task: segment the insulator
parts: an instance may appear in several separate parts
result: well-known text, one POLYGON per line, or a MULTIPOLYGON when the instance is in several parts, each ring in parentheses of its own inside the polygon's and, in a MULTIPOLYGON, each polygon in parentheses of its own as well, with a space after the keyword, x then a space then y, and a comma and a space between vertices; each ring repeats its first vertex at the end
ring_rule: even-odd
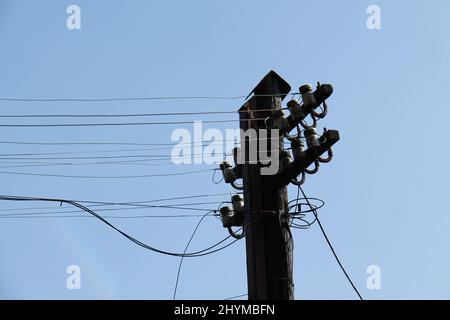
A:
POLYGON ((279 109, 280 110, 274 110, 271 115, 265 119, 265 123, 267 128, 274 128, 278 129, 282 131, 287 128, 289 128, 289 121, 284 117, 284 113, 283 110, 279 109))
POLYGON ((232 226, 233 224, 233 220, 234 214, 233 210, 229 209, 231 208, 227 206, 220 208, 221 219, 223 224, 223 227, 227 228, 232 226))
POLYGON ((284 116, 284 113, 282 109, 276 109, 271 112, 271 116, 272 118, 277 119, 284 116))
POLYGON ((318 100, 322 102, 329 98, 333 92, 333 88, 331 84, 322 84, 318 83, 318 85, 314 94, 317 99, 318 100))
POLYGON ((296 137, 291 139, 291 147, 294 159, 296 160, 300 158, 302 155, 304 151, 304 144, 302 140, 298 137, 296 137))
POLYGON ((290 163, 292 163, 292 159, 290 154, 289 151, 285 150, 280 153, 280 158, 282 163, 282 167, 286 167, 289 166, 290 163))
POLYGON ((220 168, 222 172, 224 180, 226 183, 230 183, 234 182, 237 178, 235 173, 230 163, 226 161, 224 161, 221 165, 220 163, 220 168))
POLYGON ((290 127, 289 122, 286 117, 281 117, 275 120, 275 124, 274 126, 275 128, 281 130, 279 131, 284 131, 288 128, 290 127))
POLYGON ((244 201, 240 195, 233 195, 231 199, 233 207, 233 209, 235 212, 238 211, 243 211, 244 209, 244 201))
POLYGON ((309 84, 308 84, 301 86, 299 89, 299 91, 302 97, 303 104, 307 106, 316 106, 317 103, 314 94, 312 86, 309 84))
POLYGON ((295 120, 299 119, 303 119, 305 116, 302 109, 301 110, 301 105, 296 100, 292 100, 287 103, 287 107, 288 107, 290 112, 292 116, 295 120))
POLYGON ((308 148, 315 147, 320 147, 321 145, 320 141, 320 137, 317 133, 316 129, 313 127, 309 127, 304 130, 304 134, 308 148))

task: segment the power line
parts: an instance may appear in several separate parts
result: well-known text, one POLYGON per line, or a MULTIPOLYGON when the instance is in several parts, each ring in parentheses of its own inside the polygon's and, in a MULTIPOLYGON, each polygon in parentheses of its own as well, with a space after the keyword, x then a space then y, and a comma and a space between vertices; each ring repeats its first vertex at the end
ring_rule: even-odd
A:
MULTIPOLYGON (((37 142, 15 141, 0 141, 0 144, 6 144, 29 145, 128 145, 151 146, 171 146, 179 144, 177 143, 149 143, 127 142, 73 142, 69 141, 63 142, 37 142)), ((219 141, 225 141, 224 139, 219 141)))
POLYGON ((24 153, 16 153, 0 154, 0 157, 17 156, 26 156, 47 155, 58 155, 79 154, 89 154, 104 153, 125 152, 146 151, 165 150, 167 149, 155 148, 134 148, 132 149, 127 149, 107 150, 103 150, 81 151, 70 151, 58 152, 24 153))
POLYGON ((237 299, 243 297, 248 296, 247 292, 246 294, 242 294, 240 295, 234 296, 227 298, 223 299, 226 300, 230 300, 237 299))
MULTIPOLYGON (((150 143, 128 142, 78 142, 69 141, 59 142, 38 142, 16 141, 0 141, 0 144, 6 144, 29 145, 87 145, 124 145, 147 146, 164 146, 185 145, 183 144, 194 146, 198 145, 198 143, 189 143, 191 142, 183 143, 172 142, 170 143, 150 143)), ((202 141, 201 144, 207 143, 230 142, 235 142, 239 143, 240 142, 233 139, 220 139, 222 140, 206 141, 202 141)), ((267 140, 267 138, 260 138, 259 140, 267 140)), ((249 139, 250 141, 253 140, 257 141, 258 139, 249 139)))
MULTIPOLYGON (((159 208, 163 207, 172 208, 176 208, 186 206, 191 206, 209 204, 217 204, 217 201, 211 201, 209 202, 180 203, 165 205, 151 205, 139 203, 134 203, 132 202, 120 204, 94 204, 89 207, 103 207, 100 209, 95 209, 98 211, 114 210, 118 210, 117 208, 111 209, 108 207, 118 206, 131 207, 125 209, 143 208, 141 209, 150 208, 159 208), (106 206, 108 208, 102 208, 106 206)), ((4 212, 19 211, 40 210, 57 209, 61 209, 61 206, 56 207, 42 207, 20 208, 14 208, 0 209, 0 212, 4 212)), ((77 210, 75 211, 66 211, 52 212, 55 213, 59 213, 80 212, 77 210)), ((118 209, 123 209, 122 207, 118 209)), ((31 214, 30 212, 26 214, 31 214)))
POLYGON ((115 176, 93 176, 71 175, 54 174, 34 173, 17 172, 5 171, 0 171, 0 174, 18 175, 33 176, 53 177, 64 178, 92 179, 124 179, 139 178, 162 177, 186 175, 204 172, 211 172, 217 169, 204 169, 202 170, 198 170, 182 172, 174 173, 153 174, 141 175, 137 175, 115 176))
MULTIPOLYGON (((108 113, 100 114, 20 114, 0 115, 0 118, 112 118, 135 117, 143 117, 166 116, 178 116, 201 115, 214 115, 233 114, 247 112, 251 112, 251 110, 240 110, 236 111, 204 111, 182 112, 174 112, 152 113, 142 113, 120 114, 106 114, 108 113)), ((260 112, 263 111, 273 111, 270 109, 257 110, 260 112)), ((288 108, 283 108, 284 111, 288 108)))
POLYGON ((196 225, 186 245, 184 250, 183 255, 180 260, 177 272, 175 286, 173 294, 173 300, 175 300, 177 292, 180 275, 182 265, 184 260, 184 256, 186 253, 192 240, 196 233, 199 227, 202 222, 212 211, 208 211, 207 213, 203 215, 196 225))
MULTIPOLYGON (((138 155, 125 155, 103 156, 91 156, 69 157, 32 157, 28 156, 24 157, 18 157, 6 156, 0 157, 0 160, 77 160, 100 159, 112 159, 135 158, 151 158, 157 160, 170 160, 172 156, 168 155, 151 155, 140 154, 138 155)), ((196 156, 200 156, 203 154, 192 154, 190 155, 178 156, 178 158, 188 158, 196 156)), ((218 155, 224 155, 223 153, 218 155)))
POLYGON ((142 117, 165 116, 177 116, 200 115, 213 115, 232 114, 236 114, 236 111, 206 111, 202 112, 183 112, 149 113, 127 114, 18 114, 4 115, 0 115, 0 118, 111 118, 134 117, 142 117))
POLYGON ((162 198, 158 199, 141 201, 127 202, 107 202, 103 201, 81 200, 75 200, 71 199, 71 201, 73 201, 81 203, 98 204, 113 205, 128 205, 133 204, 131 205, 146 203, 150 203, 164 201, 180 200, 189 199, 199 198, 210 197, 219 196, 230 195, 230 193, 216 193, 214 194, 207 194, 193 195, 177 197, 162 198))
MULTIPOLYGON (((189 218, 200 217, 203 215, 195 214, 182 214, 178 215, 148 215, 126 216, 103 216, 104 218, 113 219, 136 219, 159 218, 189 218)), ((43 219, 66 218, 94 218, 96 217, 81 215, 62 215, 54 216, 50 215, 34 216, 6 216, 0 215, 0 219, 43 219)))
POLYGON ((162 254, 172 256, 183 257, 198 257, 208 255, 222 250, 226 248, 235 243, 237 239, 225 245, 218 247, 232 236, 229 236, 209 247, 199 251, 187 253, 177 253, 165 251, 148 245, 138 240, 120 229, 116 227, 104 218, 96 213, 92 210, 74 201, 70 200, 63 199, 45 198, 27 197, 17 196, 9 196, 1 195, 0 200, 19 201, 42 201, 62 203, 66 203, 76 207, 86 212, 95 217, 126 238, 139 246, 151 251, 162 254))
MULTIPOLYGON (((105 156, 93 156, 51 157, 35 157, 35 155, 46 155, 46 153, 30 153, 24 154, 16 153, 14 154, 0 154, 0 161, 3 160, 75 160, 98 159, 110 159, 133 158, 150 158, 158 160, 170 160, 174 157, 170 154, 132 154, 105 156)), ((198 157, 205 157, 204 153, 187 153, 182 155, 178 154, 175 156, 179 159, 188 159, 198 157)), ((231 156, 230 154, 222 152, 215 152, 210 155, 215 156, 231 156)), ((53 155, 58 154, 78 154, 75 152, 70 152, 66 153, 53 153, 53 155)), ((259 151, 259 153, 262 153, 270 151, 277 151, 275 150, 259 151)), ((52 155, 52 153, 47 153, 47 155, 52 155)))
MULTIPOLYGON (((19 102, 103 102, 126 101, 140 101, 163 100, 228 100, 245 99, 250 96, 239 95, 237 96, 171 96, 137 97, 118 97, 110 98, 112 97, 104 98, 24 98, 4 97, 0 97, 0 101, 19 102)), ((288 95, 289 93, 284 94, 258 94, 253 96, 264 96, 268 97, 273 96, 288 95)), ((299 93, 292 93, 289 95, 295 95, 299 93)))
MULTIPOLYGON (((185 207, 190 206, 208 204, 216 204, 219 202, 201 202, 179 203, 167 205, 149 205, 149 203, 154 203, 164 201, 184 200, 189 199, 203 198, 221 196, 229 196, 229 193, 219 193, 215 194, 205 194, 176 197, 148 200, 129 202, 109 202, 101 201, 79 200, 71 200, 81 203, 86 203, 90 204, 90 207, 102 207, 95 210, 98 212, 103 211, 132 210, 139 209, 171 209, 180 210, 203 211, 212 211, 212 209, 185 207), (128 208, 102 208, 109 206, 113 206, 130 207, 128 208)), ((0 214, 0 218, 7 218, 11 217, 16 218, 23 216, 27 217, 37 215, 35 216, 48 215, 46 218, 57 217, 92 217, 90 216, 77 216, 73 215, 63 216, 55 216, 58 214, 79 213, 79 210, 64 210, 66 211, 16 213, 0 214)), ((0 212, 23 211, 37 210, 60 209, 60 206, 56 207, 40 207, 16 208, 0 209, 0 212)), ((170 217, 167 215, 153 215, 151 216, 134 216, 137 217, 170 217)), ((201 215, 189 215, 190 217, 199 216, 203 216, 201 215)), ((177 218, 182 215, 176 215, 177 218)))
MULTIPOLYGON (((133 126, 156 125, 170 125, 187 124, 191 124, 195 121, 167 121, 165 122, 132 122, 110 123, 81 123, 49 124, 0 124, 0 127, 7 128, 37 128, 48 127, 46 128, 55 127, 87 127, 110 126, 133 126)), ((229 123, 238 121, 240 120, 202 120, 201 123, 229 123)), ((261 120, 265 120, 261 118, 262 119, 253 119, 254 121, 261 120)))
POLYGON ((330 241, 320 221, 316 210, 310 203, 308 198, 300 185, 298 187, 303 195, 303 196, 314 214, 317 222, 322 233, 326 241, 336 260, 341 269, 346 277, 348 281, 351 285, 353 289, 358 296, 360 300, 364 300, 363 299, 361 295, 351 279, 349 275, 343 266, 340 260, 335 251, 333 246, 330 241))
MULTIPOLYGON (((36 164, 33 166, 71 166, 94 165, 117 164, 132 164, 150 166, 170 165, 174 165, 174 163, 170 161, 170 162, 145 163, 143 162, 169 160, 169 157, 159 158, 141 159, 110 161, 81 162, 54 162, 32 161, 24 161, 27 160, 64 160, 75 159, 71 158, 66 159, 62 158, 0 158, 0 164, 7 163, 12 164, 36 164), (20 160, 18 161, 3 161, 5 160, 20 160)), ((82 157, 74 158, 79 160, 98 159, 107 159, 124 158, 124 156, 117 156, 113 157, 82 157)), ((10 166, 8 167, 26 167, 25 165, 23 166, 10 166)), ((190 164, 180 164, 180 166, 186 166, 190 164)), ((189 159, 188 157, 184 158, 180 157, 183 159, 189 159)), ((6 169, 8 166, 2 166, 6 169)), ((210 165, 205 163, 204 165, 210 165)))
MULTIPOLYGON (((90 204, 90 207, 119 206, 128 206, 140 208, 171 208, 177 206, 183 206, 203 204, 212 204, 217 203, 216 201, 212 202, 205 202, 187 203, 167 205, 148 205, 148 203, 155 203, 165 201, 185 200, 201 198, 215 197, 230 196, 231 193, 216 193, 214 194, 205 194, 193 195, 174 197, 145 200, 138 201, 120 202, 95 201, 91 200, 77 200, 71 199, 71 200, 79 203, 83 203, 90 204)), ((35 210, 56 209, 60 209, 60 206, 56 207, 40 207, 16 208, 0 209, 0 211, 14 211, 35 210)), ((60 213, 69 213, 70 211, 64 211, 60 213)), ((200 209, 204 211, 209 211, 209 209, 200 209)), ((96 211, 105 210, 107 209, 99 209, 96 211)), ((73 212, 80 212, 78 211, 71 211, 73 212)))
POLYGON ((102 162, 80 163, 58 163, 42 164, 20 165, 0 166, 1 169, 18 168, 40 167, 47 167, 68 166, 72 166, 93 165, 102 165, 109 164, 122 165, 126 164, 131 165, 152 166, 172 165, 174 164, 170 162, 164 163, 151 163, 151 164, 135 162, 129 162, 123 163, 126 161, 113 161, 109 162, 105 162, 101 163, 102 162))
POLYGON ((0 101, 17 102, 104 102, 137 101, 162 100, 226 100, 243 99, 247 96, 162 96, 160 97, 129 97, 107 98, 14 98, 0 97, 0 101))
POLYGON ((116 149, 112 150, 110 149, 106 150, 72 151, 68 151, 36 153, 36 152, 4 154, 0 154, 0 157, 15 156, 24 156, 47 155, 56 155, 79 154, 88 154, 105 153, 124 152, 147 151, 152 151, 169 150, 176 146, 199 147, 211 146, 217 145, 224 142, 232 142, 233 140, 224 141, 218 140, 207 142, 202 142, 201 144, 195 143, 188 143, 190 142, 184 143, 182 142, 178 143, 168 144, 170 145, 165 147, 149 148, 143 148, 121 149, 116 149))
MULTIPOLYGON (((164 159, 171 158, 171 154, 147 154, 127 155, 99 156, 93 156, 71 157, 32 157, 38 155, 47 155, 70 154, 78 154, 89 153, 87 152, 79 152, 81 153, 73 152, 68 152, 66 153, 62 152, 57 153, 18 153, 4 154, 0 154, 0 160, 28 160, 55 160, 86 159, 104 159, 127 158, 162 158, 164 159)), ((192 154, 181 155, 177 155, 177 157, 182 158, 187 158, 199 156, 204 156, 204 153, 190 153, 192 154)), ((219 155, 224 156, 228 154, 221 152, 215 152, 215 155, 219 155)), ((90 152, 93 153, 102 153, 100 152, 90 152)))
MULTIPOLYGON (((213 204, 217 204, 217 202, 198 202, 200 203, 185 204, 163 205, 148 205, 144 204, 140 205, 135 204, 128 208, 102 208, 96 209, 96 212, 103 211, 133 210, 146 209, 164 209, 196 211, 207 211, 212 209, 193 207, 189 207, 189 205, 213 204)), ((14 213, 0 214, 0 218, 3 217, 11 217, 30 216, 34 216, 49 215, 57 217, 62 217, 55 215, 60 214, 79 213, 79 210, 70 210, 68 211, 44 212, 36 212, 14 213)), ((103 206, 105 205, 93 205, 90 207, 96 207, 103 206)), ((31 210, 39 210, 44 208, 37 208, 35 209, 28 209, 31 210)), ((49 209, 59 209, 59 207, 53 207, 49 209)), ((7 209, 3 209, 0 211, 12 211, 7 209)), ((86 217, 91 217, 89 216, 83 216, 86 217)))

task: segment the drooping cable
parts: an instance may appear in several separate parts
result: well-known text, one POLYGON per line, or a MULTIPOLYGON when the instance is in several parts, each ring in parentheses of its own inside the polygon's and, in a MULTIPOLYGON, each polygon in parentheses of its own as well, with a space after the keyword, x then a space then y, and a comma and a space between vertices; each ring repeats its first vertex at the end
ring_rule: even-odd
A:
POLYGON ((139 246, 151 251, 162 254, 171 256, 182 257, 198 257, 208 255, 222 250, 228 247, 238 241, 237 239, 225 245, 218 247, 227 240, 231 238, 231 236, 227 237, 215 244, 209 247, 199 251, 187 253, 177 253, 165 251, 148 245, 138 240, 115 226, 92 210, 84 206, 77 202, 70 200, 63 199, 45 198, 30 197, 12 196, 0 195, 0 200, 21 201, 41 201, 61 203, 66 203, 73 206, 78 208, 86 212, 95 217, 107 225, 112 229, 116 231, 126 238, 139 246))
POLYGON ((183 256, 180 259, 180 261, 178 267, 176 279, 175 286, 173 294, 173 301, 174 299, 175 301, 177 292, 178 286, 181 270, 182 265, 184 260, 184 256, 186 253, 192 240, 194 237, 199 227, 202 222, 212 211, 208 211, 207 213, 203 215, 196 225, 187 243, 183 252, 183 256))
POLYGON ((343 266, 340 260, 335 251, 333 246, 326 233, 318 217, 317 211, 313 207, 310 203, 308 198, 300 185, 298 187, 303 195, 314 214, 316 218, 317 222, 322 233, 331 251, 342 271, 355 292, 358 296, 360 300, 364 300, 363 299, 360 293, 354 284, 349 275, 343 266))

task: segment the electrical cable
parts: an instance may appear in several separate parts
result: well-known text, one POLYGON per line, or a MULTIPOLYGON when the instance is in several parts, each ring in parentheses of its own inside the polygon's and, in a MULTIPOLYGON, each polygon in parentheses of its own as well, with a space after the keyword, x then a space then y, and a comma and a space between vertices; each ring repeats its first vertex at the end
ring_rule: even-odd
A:
MULTIPOLYGON (((5 128, 39 128, 48 127, 46 128, 55 127, 88 127, 111 126, 133 126, 156 125, 169 125, 188 124, 192 124, 196 121, 167 121, 163 122, 135 122, 99 123, 68 123, 60 124, 62 123, 42 124, 0 124, 0 127, 5 128)), ((229 123, 243 120, 235 119, 237 120, 202 120, 201 123, 229 123)), ((254 121, 263 120, 256 118, 250 120, 254 121)))
MULTIPOLYGON (((96 209, 96 212, 103 211, 133 210, 140 209, 171 209, 193 211, 207 211, 212 209, 193 207, 184 207, 190 204, 179 204, 177 205, 135 205, 130 208, 102 208, 96 209)), ((70 211, 36 212, 12 213, 0 214, 0 218, 11 217, 18 217, 25 216, 23 217, 34 216, 45 216, 50 215, 49 217, 53 216, 58 217, 62 217, 55 215, 62 214, 79 213, 81 210, 68 210, 70 211)), ((205 202, 201 203, 195 203, 190 205, 209 204, 215 204, 218 202, 205 202)), ((90 207, 102 206, 104 205, 93 205, 90 207)), ((59 207, 54 207, 51 209, 56 209, 59 207)), ((4 209, 0 211, 10 211, 4 209)), ((89 217, 88 215, 84 217, 89 217)), ((71 215, 67 217, 71 217, 71 215)))
POLYGON ((236 232, 235 233, 231 227, 228 227, 227 229, 229 233, 233 238, 237 239, 241 239, 245 237, 245 233, 242 229, 242 233, 238 234, 236 232))
MULTIPOLYGON (((38 154, 38 153, 31 153, 27 154, 0 154, 0 160, 73 160, 102 159, 111 159, 134 158, 151 158, 161 160, 168 160, 172 159, 172 155, 158 154, 147 154, 125 155, 103 156, 91 156, 69 157, 31 157, 38 154)), ((177 155, 178 158, 185 159, 189 159, 193 157, 199 157, 204 155, 201 153, 194 153, 187 155, 177 155)), ((226 155, 223 153, 215 153, 218 155, 226 155)))
POLYGON ((182 265, 184 260, 184 256, 186 253, 190 244, 198 229, 203 220, 213 211, 208 211, 207 213, 203 215, 196 225, 187 243, 183 252, 183 256, 180 259, 180 260, 177 272, 175 286, 173 294, 173 301, 174 299, 175 301, 177 292, 178 286, 181 270, 182 265))
POLYGON ((231 300, 243 297, 248 296, 247 292, 246 294, 242 294, 240 295, 234 296, 227 298, 223 299, 226 300, 231 300))
POLYGON ((221 176, 219 180, 217 180, 216 182, 215 177, 217 170, 215 170, 212 176, 212 181, 214 184, 218 184, 222 182, 223 180, 223 176, 221 176))
MULTIPOLYGON (((181 144, 181 145, 185 144, 190 145, 196 145, 196 143, 189 143, 191 142, 183 143, 178 143, 174 142, 170 143, 150 143, 128 142, 80 142, 81 141, 75 142, 71 141, 59 142, 38 142, 16 141, 0 141, 0 144, 7 144, 30 145, 128 145, 151 146, 172 146, 181 144)), ((202 141, 202 143, 207 142, 225 142, 229 141, 234 142, 237 140, 231 139, 220 139, 222 140, 206 141, 202 141)), ((259 140, 266 140, 271 138, 260 138, 259 140)), ((257 141, 258 139, 246 139, 249 140, 253 140, 257 141)))
POLYGON ((123 179, 138 178, 161 177, 175 176, 192 174, 205 172, 209 172, 217 169, 204 169, 202 170, 198 170, 190 171, 175 173, 155 174, 139 175, 115 176, 93 176, 71 175, 52 174, 38 173, 32 173, 18 172, 4 171, 0 171, 0 174, 18 175, 35 176, 52 177, 65 178, 88 179, 123 179))
MULTIPOLYGON (((164 201, 184 200, 191 199, 210 197, 219 197, 230 195, 230 193, 217 193, 213 194, 204 194, 175 197, 164 198, 148 200, 137 201, 129 202, 113 202, 99 201, 70 199, 74 201, 81 203, 85 203, 92 204, 91 208, 92 207, 100 205, 101 206, 135 206, 137 205, 142 206, 142 204, 152 203, 164 201)), ((50 209, 55 207, 39 207, 37 208, 30 208, 8 209, 0 209, 0 211, 15 211, 19 210, 50 209)))
MULTIPOLYGON (((8 157, 29 156, 52 155, 59 155, 82 154, 86 154, 109 153, 114 153, 143 151, 168 150, 172 149, 174 147, 179 145, 175 143, 172 147, 162 148, 141 148, 129 149, 107 150, 81 151, 75 151, 53 152, 39 152, 17 153, 0 153, 0 157, 8 157)), ((207 144, 196 146, 201 147, 210 146, 207 144)), ((187 147, 196 147, 192 144, 187 147)), ((164 156, 166 155, 161 155, 164 156)))
MULTIPOLYGON (((126 216, 103 216, 104 218, 113 219, 131 219, 164 218, 189 218, 200 217, 203 215, 193 214, 182 214, 178 215, 148 215, 126 216)), ((63 215, 55 216, 51 215, 41 216, 18 216, 12 215, 14 216, 1 216, 0 219, 43 219, 66 218, 95 218, 95 217, 83 215, 63 215)))
MULTIPOLYGON (((239 110, 237 111, 208 111, 186 112, 175 112, 153 113, 145 113, 123 114, 20 114, 0 115, 0 118, 112 118, 135 117, 142 117, 165 116, 178 116, 201 115, 215 115, 232 114, 241 113, 252 112, 252 110, 239 110)), ((272 111, 272 109, 261 109, 257 112, 272 111)), ((282 110, 286 110, 288 108, 282 108, 282 110)))
POLYGON ((95 217, 126 238, 139 246, 151 251, 165 255, 181 257, 181 256, 188 257, 198 257, 208 255, 222 250, 228 247, 238 241, 237 239, 229 243, 218 248, 216 248, 232 236, 227 237, 215 244, 209 247, 199 251, 187 253, 178 253, 170 252, 155 248, 148 245, 138 240, 115 226, 101 216, 96 213, 92 210, 74 201, 64 199, 44 198, 30 197, 12 196, 0 195, 0 200, 21 201, 42 201, 62 203, 66 203, 76 207, 86 212, 95 217))
POLYGON ((315 216, 320 229, 330 249, 342 271, 355 292, 358 296, 360 300, 364 300, 363 299, 361 295, 351 279, 349 275, 343 266, 340 260, 335 251, 333 246, 330 241, 318 217, 318 215, 316 209, 313 209, 312 205, 310 204, 309 200, 306 195, 301 186, 298 186, 298 187, 303 195, 314 214, 315 216))
MULTIPOLYGON (((137 97, 94 98, 24 98, 4 97, 0 97, 0 101, 19 102, 103 102, 126 101, 138 101, 161 100, 228 100, 245 99, 250 96, 239 95, 237 96, 169 96, 137 97)), ((281 94, 255 94, 252 96, 259 97, 268 97, 275 96, 288 95, 289 93, 281 94)), ((289 94, 293 96, 299 93, 291 93, 289 94)))

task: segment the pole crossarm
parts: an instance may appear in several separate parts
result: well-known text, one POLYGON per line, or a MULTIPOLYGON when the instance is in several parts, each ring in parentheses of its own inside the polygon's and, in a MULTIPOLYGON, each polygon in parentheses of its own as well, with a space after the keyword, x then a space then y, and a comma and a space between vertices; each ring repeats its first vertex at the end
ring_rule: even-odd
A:
POLYGON ((302 172, 316 161, 318 157, 325 153, 336 143, 340 140, 339 131, 335 130, 326 130, 324 134, 318 139, 322 141, 320 146, 314 147, 309 148, 302 153, 302 155, 286 166, 287 167, 282 168, 280 172, 273 176, 269 176, 273 183, 277 184, 277 188, 281 188, 287 185, 294 179, 302 173, 302 172))

